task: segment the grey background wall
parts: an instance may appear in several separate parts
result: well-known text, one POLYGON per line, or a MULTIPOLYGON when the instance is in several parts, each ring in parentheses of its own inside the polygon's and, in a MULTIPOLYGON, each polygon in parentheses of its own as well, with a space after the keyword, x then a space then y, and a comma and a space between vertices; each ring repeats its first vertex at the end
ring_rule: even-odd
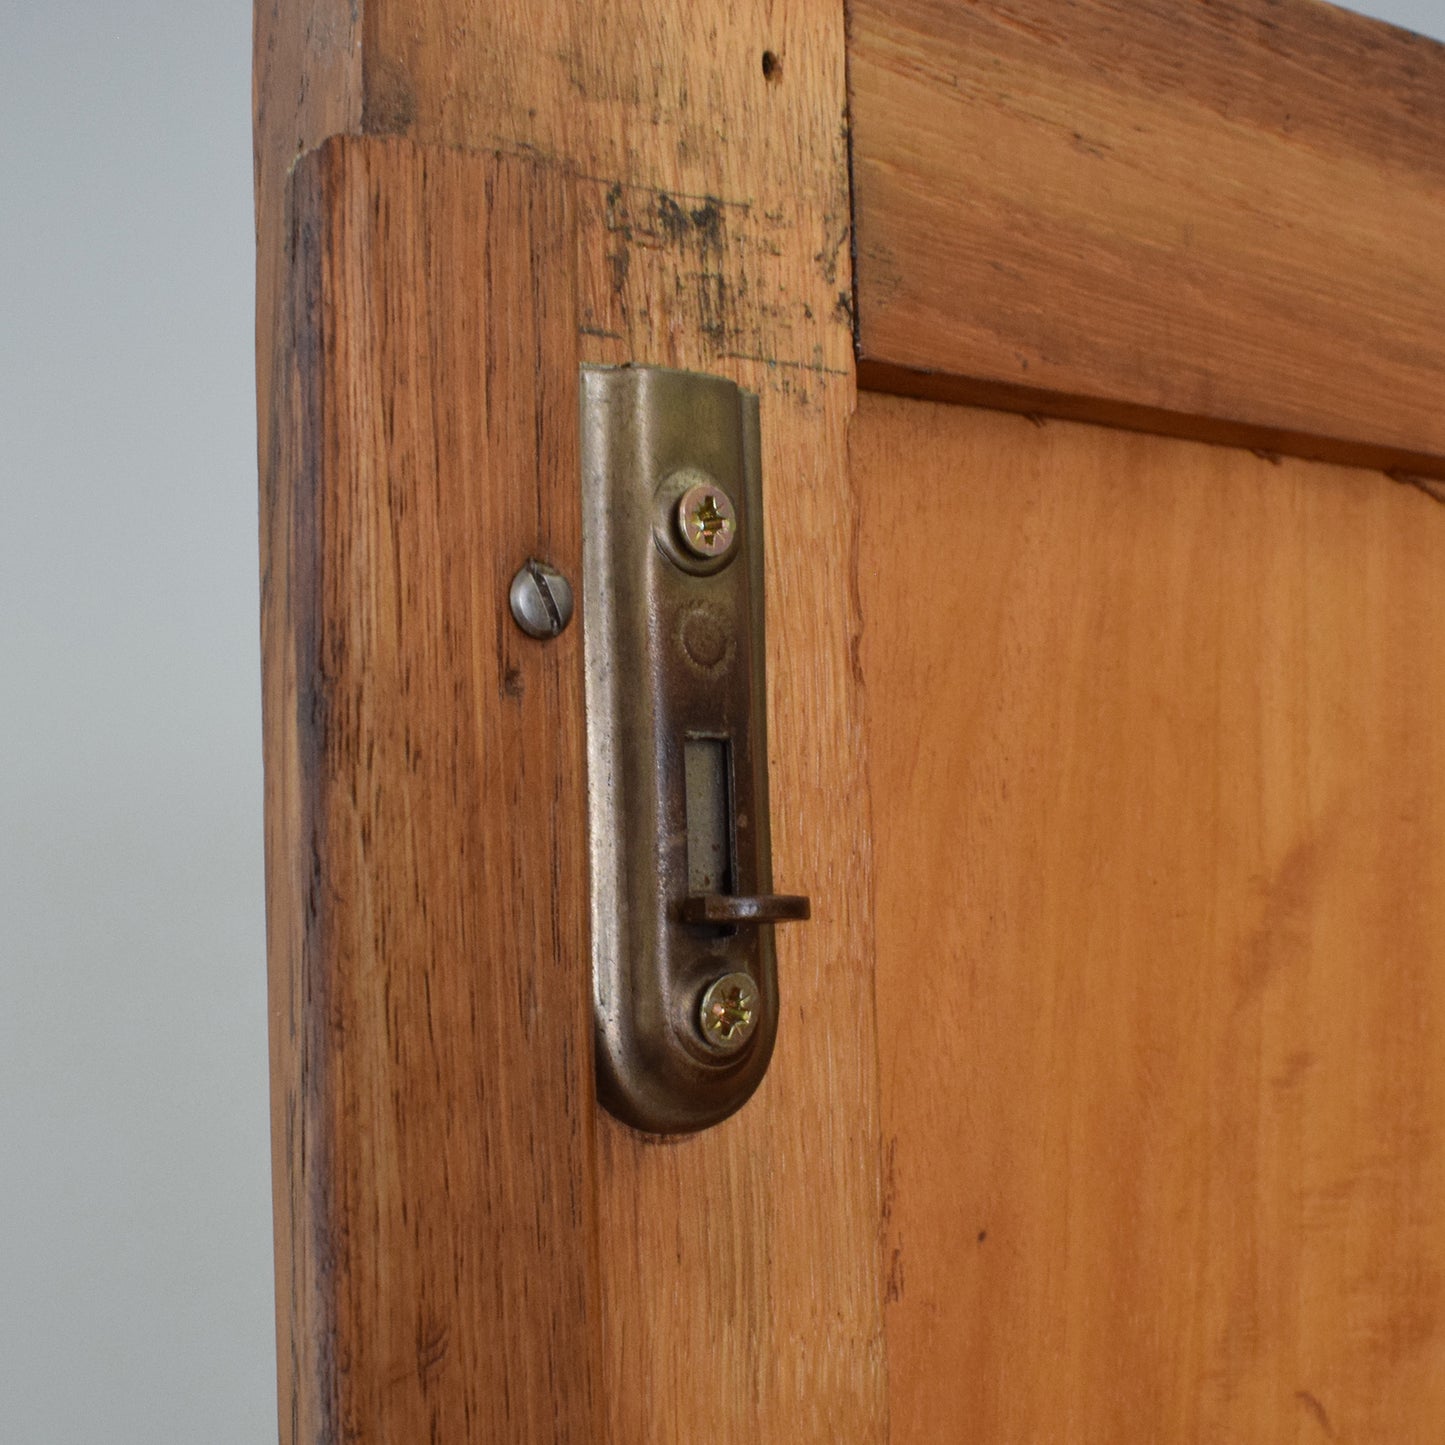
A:
POLYGON ((1351 0, 1340 7, 1377 18, 1445 41, 1445 0, 1351 0))
MULTIPOLYGON (((231 0, 5 0, 0 7, 0 1440, 21 1445, 251 1445, 275 1437, 267 1121, 252 332, 252 247, 248 3, 231 0)), ((1364 0, 1352 7, 1445 39, 1445 0, 1364 0)))
POLYGON ((253 377, 249 10, 246 0, 0 0, 0 1440, 10 1445, 255 1445, 275 1438, 265 1025, 253 377))

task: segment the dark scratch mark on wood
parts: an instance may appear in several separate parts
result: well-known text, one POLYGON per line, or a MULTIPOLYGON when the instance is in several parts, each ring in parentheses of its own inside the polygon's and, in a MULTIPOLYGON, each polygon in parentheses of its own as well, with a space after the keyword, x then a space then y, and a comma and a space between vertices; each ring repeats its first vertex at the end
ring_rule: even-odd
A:
POLYGON ((822 363, 780 359, 768 356, 730 352, 719 353, 725 359, 760 363, 771 367, 800 369, 823 375, 846 376, 847 372, 840 368, 830 367, 822 363))
POLYGON ((1413 487, 1422 492, 1436 502, 1445 503, 1445 481, 1425 477, 1403 472, 1391 471, 1385 474, 1392 480, 1403 485, 1413 487))
POLYGON ((1328 1439, 1338 1439, 1324 1405, 1310 1391, 1296 1390, 1295 1397, 1318 1424, 1328 1439))
POLYGON ((894 1303, 902 1299, 905 1287, 902 1247, 898 1244, 891 1252, 889 1270, 885 1288, 885 1303, 894 1303))

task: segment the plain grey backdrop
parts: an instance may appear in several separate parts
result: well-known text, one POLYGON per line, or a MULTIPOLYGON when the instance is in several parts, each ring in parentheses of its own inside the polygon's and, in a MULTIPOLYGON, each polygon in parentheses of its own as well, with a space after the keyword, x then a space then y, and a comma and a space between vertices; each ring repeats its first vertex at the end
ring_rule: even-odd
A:
MULTIPOLYGON (((13 1445, 252 1445, 275 1439, 263 921, 253 334, 249 4, 233 0, 0 0, 0 1441, 13 1445)), ((1445 0, 1372 0, 1351 7, 1445 39, 1445 0)))

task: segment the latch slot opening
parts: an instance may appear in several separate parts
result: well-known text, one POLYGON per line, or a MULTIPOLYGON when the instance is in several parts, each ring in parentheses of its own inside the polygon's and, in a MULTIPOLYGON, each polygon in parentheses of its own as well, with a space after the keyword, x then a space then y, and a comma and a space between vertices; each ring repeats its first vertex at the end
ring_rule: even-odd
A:
MULTIPOLYGON (((729 737, 714 735, 687 735, 683 745, 687 828, 688 889, 690 894, 731 894, 735 891, 736 855, 732 745, 729 737)), ((736 931, 729 927, 707 927, 708 933, 722 937, 736 931)))

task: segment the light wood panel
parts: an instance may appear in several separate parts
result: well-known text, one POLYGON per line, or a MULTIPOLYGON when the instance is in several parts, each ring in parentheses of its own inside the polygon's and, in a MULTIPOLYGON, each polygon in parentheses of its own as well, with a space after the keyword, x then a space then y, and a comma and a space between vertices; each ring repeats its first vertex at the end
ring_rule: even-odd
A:
POLYGON ((1119 425, 1445 477, 1445 115, 1445 46, 1312 0, 1246 0, 1182 4, 1175 0, 850 0, 850 75, 854 153, 860 381, 869 387, 1119 425))
POLYGON ((284 1438, 289 1441, 551 1441, 593 1445, 600 1437, 594 1158, 587 936, 580 628, 542 646, 513 626, 504 599, 515 566, 536 555, 575 571, 579 561, 574 310, 568 286, 572 223, 558 179, 522 162, 420 150, 407 142, 341 139, 304 157, 294 175, 290 309, 275 409, 276 461, 263 486, 268 868, 284 1438))
POLYGON ((1445 621, 1445 508, 1424 491, 1369 474, 1061 423, 865 395, 853 426, 875 839, 881 1080, 887 1170, 888 1332, 894 1445, 957 1439, 986 1444, 1436 1440, 1445 1416, 1445 621))
MULTIPOLYGON (((844 452, 854 394, 842 8, 796 0, 746 0, 725 10, 670 0, 594 5, 582 0, 367 0, 307 0, 300 8, 257 0, 259 211, 262 280, 285 247, 276 195, 286 159, 320 141, 328 126, 403 134, 422 142, 524 155, 572 181, 577 219, 578 344, 584 360, 657 362, 726 374, 761 393, 767 521, 770 726, 774 866, 777 885, 815 896, 814 921, 778 938, 783 1011, 777 1052, 762 1091, 737 1118, 699 1138, 658 1145, 597 1117, 600 1322, 607 1441, 711 1440, 726 1445, 777 1437, 799 1442, 879 1441, 884 1427, 870 869, 851 557, 857 523, 844 452), (304 45, 337 63, 308 64, 294 55, 304 45)), ((282 884, 273 884, 273 933, 279 937, 289 911, 282 884)))

